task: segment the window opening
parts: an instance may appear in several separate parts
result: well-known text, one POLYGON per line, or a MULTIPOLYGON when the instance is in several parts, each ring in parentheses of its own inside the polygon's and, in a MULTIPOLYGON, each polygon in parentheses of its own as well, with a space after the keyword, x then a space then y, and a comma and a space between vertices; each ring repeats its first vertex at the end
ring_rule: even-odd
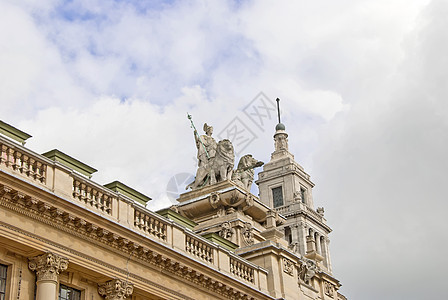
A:
POLYGON ((305 205, 306 201, 306 190, 302 188, 300 189, 301 193, 302 203, 304 203, 305 205))
POLYGON ((80 300, 81 296, 81 291, 78 290, 64 285, 62 284, 60 284, 59 291, 59 300, 80 300))
POLYGON ((273 200, 273 204, 274 208, 277 207, 282 206, 283 204, 283 197, 282 192, 282 188, 281 186, 272 189, 273 200))
POLYGON ((6 288, 7 272, 8 266, 1 264, 0 265, 0 300, 5 300, 6 298, 6 288))

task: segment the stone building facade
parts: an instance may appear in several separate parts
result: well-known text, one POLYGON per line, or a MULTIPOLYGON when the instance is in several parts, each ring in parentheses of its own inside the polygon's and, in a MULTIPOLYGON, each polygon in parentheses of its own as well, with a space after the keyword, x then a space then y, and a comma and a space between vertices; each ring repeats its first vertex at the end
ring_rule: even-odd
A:
POLYGON ((118 181, 102 185, 90 179, 95 169, 57 150, 39 154, 23 146, 29 135, 1 121, 0 126, 0 299, 40 300, 71 299, 87 300, 112 299, 311 299, 340 300, 346 298, 338 292, 341 283, 332 275, 328 238, 329 228, 325 223, 322 210, 314 211, 311 194, 312 182, 288 151, 284 127, 275 132, 276 147, 270 162, 266 164, 257 182, 260 188, 260 197, 253 195, 245 188, 229 179, 195 189, 180 196, 178 205, 155 213, 144 206, 150 198, 118 181))

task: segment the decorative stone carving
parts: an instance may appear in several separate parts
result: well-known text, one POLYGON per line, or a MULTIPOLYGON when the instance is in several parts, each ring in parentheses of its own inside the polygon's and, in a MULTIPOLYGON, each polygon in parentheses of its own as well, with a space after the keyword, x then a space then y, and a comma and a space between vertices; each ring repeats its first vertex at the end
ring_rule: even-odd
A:
POLYGON ((335 289, 334 285, 329 282, 325 281, 324 282, 324 291, 326 295, 332 298, 334 298, 335 293, 335 289))
POLYGON ((233 235, 235 231, 232 227, 230 223, 231 222, 225 222, 221 224, 221 229, 219 233, 220 236, 227 239, 230 239, 233 235))
POLYGON ((298 244, 300 243, 296 242, 293 242, 295 243, 291 243, 288 247, 292 252, 297 253, 299 250, 298 244))
POLYGON ((234 172, 232 176, 232 180, 237 184, 243 188, 249 191, 253 182, 254 176, 254 168, 262 166, 264 163, 253 158, 251 154, 247 154, 240 158, 237 169, 234 172))
POLYGON ((245 198, 245 202, 247 207, 251 207, 254 206, 254 198, 252 194, 251 193, 247 193, 246 197, 245 198))
POLYGON ((206 134, 199 136, 198 132, 194 129, 194 135, 198 152, 197 156, 198 160, 198 168, 196 174, 195 181, 189 184, 186 189, 190 188, 195 189, 218 182, 231 179, 233 171, 234 161, 234 148, 231 142, 227 139, 222 140, 217 143, 212 136, 213 131, 213 127, 208 125, 205 122, 203 129, 206 134))
POLYGON ((293 261, 289 260, 290 259, 283 258, 283 268, 284 272, 291 276, 293 276, 294 265, 293 261))
POLYGON ((254 239, 252 229, 253 229, 251 224, 248 222, 246 222, 243 226, 242 230, 241 231, 244 242, 248 245, 252 245, 254 243, 254 239))
POLYGON ((298 279, 303 282, 307 284, 309 284, 310 279, 312 279, 315 275, 317 270, 317 266, 315 262, 314 261, 309 259, 303 258, 303 263, 299 266, 298 271, 298 279))
POLYGON ((300 202, 302 201, 301 196, 301 195, 300 191, 295 191, 294 194, 294 202, 300 202))
POLYGON ((133 293, 133 285, 130 283, 123 281, 119 279, 114 279, 102 284, 98 284, 98 293, 102 296, 104 296, 106 300, 123 300, 125 299, 133 293))
POLYGON ((287 140, 288 135, 285 133, 278 133, 274 135, 275 147, 275 151, 286 150, 288 150, 288 138, 287 140))
POLYGON ((35 271, 37 276, 37 281, 45 280, 49 280, 57 282, 59 273, 65 271, 68 267, 68 259, 52 253, 48 251, 48 253, 38 256, 29 259, 29 266, 30 270, 35 271))
POLYGON ((210 205, 214 208, 217 208, 219 204, 220 200, 220 196, 218 192, 212 192, 209 198, 210 205))
POLYGON ((318 207, 317 210, 316 210, 319 215, 323 217, 324 215, 324 208, 322 207, 318 207))

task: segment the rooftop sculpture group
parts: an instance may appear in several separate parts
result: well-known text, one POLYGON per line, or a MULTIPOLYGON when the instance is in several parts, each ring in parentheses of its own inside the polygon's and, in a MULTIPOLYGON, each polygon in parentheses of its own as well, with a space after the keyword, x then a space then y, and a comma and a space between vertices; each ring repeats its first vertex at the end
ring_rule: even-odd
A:
POLYGON ((212 136, 213 132, 213 127, 205 123, 203 127, 205 135, 199 135, 193 123, 191 115, 188 114, 187 116, 194 131, 194 136, 197 149, 198 168, 194 182, 190 183, 186 188, 197 189, 223 181, 231 180, 246 190, 250 190, 254 177, 254 168, 262 166, 264 163, 253 158, 250 153, 240 158, 237 169, 233 171, 235 157, 234 148, 230 140, 224 139, 217 143, 212 136))

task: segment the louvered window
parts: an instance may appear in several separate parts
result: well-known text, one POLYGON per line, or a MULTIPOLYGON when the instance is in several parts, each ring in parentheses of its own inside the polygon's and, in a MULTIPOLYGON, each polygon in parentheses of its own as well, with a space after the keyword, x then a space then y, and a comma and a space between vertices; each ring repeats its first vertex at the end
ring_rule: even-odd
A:
POLYGON ((273 200, 273 204, 274 208, 281 206, 285 203, 283 203, 283 198, 282 187, 277 187, 272 189, 273 200))

